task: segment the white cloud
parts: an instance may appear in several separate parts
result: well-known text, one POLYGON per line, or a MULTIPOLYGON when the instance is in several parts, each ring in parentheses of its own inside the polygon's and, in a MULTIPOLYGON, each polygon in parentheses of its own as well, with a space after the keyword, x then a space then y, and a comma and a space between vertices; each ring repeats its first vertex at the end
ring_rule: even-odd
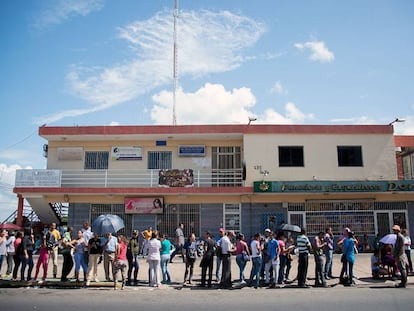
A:
MULTIPOLYGON (((289 124, 302 123, 315 117, 311 114, 306 114, 300 111, 294 103, 290 102, 286 103, 284 109, 284 114, 278 112, 272 109, 268 109, 261 114, 257 115, 252 111, 256 103, 256 98, 249 88, 244 87, 228 91, 222 85, 206 83, 203 87, 197 90, 193 93, 186 93, 180 89, 176 95, 176 111, 178 116, 177 121, 178 124, 208 124, 247 123, 250 116, 258 117, 254 124, 289 124)), ((172 92, 163 91, 152 97, 155 104, 151 111, 151 117, 155 124, 171 124, 172 120, 172 108, 173 96, 172 92)))
MULTIPOLYGON (((178 124, 214 124, 237 123, 247 123, 249 117, 254 113, 250 110, 256 103, 256 99, 249 88, 240 88, 227 91, 223 85, 206 83, 204 86, 193 93, 184 93, 180 88, 176 95, 176 111, 178 116, 177 121, 178 124)), ((172 120, 172 108, 173 96, 172 92, 164 91, 151 97, 155 103, 151 111, 151 117, 155 124, 171 124, 172 120)))
POLYGON ((285 90, 280 81, 277 81, 271 89, 271 92, 277 94, 286 94, 288 93, 287 90, 285 90))
POLYGON ((7 217, 11 215, 17 208, 17 203, 16 194, 13 193, 13 189, 15 182, 15 174, 16 170, 23 168, 19 165, 15 164, 9 166, 3 163, 0 163, 0 202, 1 206, 0 213, 0 222, 4 221, 7 217))
POLYGON ((342 118, 336 118, 331 120, 332 123, 347 124, 353 124, 366 125, 377 124, 381 123, 379 121, 369 117, 365 116, 359 116, 361 117, 342 118))
POLYGON ((302 51, 308 49, 311 53, 309 57, 311 61, 318 61, 322 63, 331 62, 334 60, 334 54, 326 47, 324 42, 322 41, 308 41, 310 42, 301 43, 297 43, 293 45, 298 49, 302 51))
POLYGON ((39 13, 35 18, 34 27, 40 29, 42 29, 51 25, 55 25, 60 24, 76 16, 87 16, 92 12, 101 10, 104 5, 104 0, 56 0, 54 1, 47 2, 48 6, 39 13))
MULTIPOLYGON (((119 29, 119 36, 127 41, 131 49, 135 54, 135 59, 126 61, 121 65, 116 65, 106 68, 92 68, 76 66, 72 66, 66 78, 68 86, 71 92, 89 103, 91 107, 74 110, 59 112, 47 117, 38 118, 37 123, 52 123, 69 116, 78 116, 84 114, 106 109, 110 107, 135 98, 156 88, 165 85, 172 84, 173 57, 172 52, 173 41, 172 34, 173 17, 170 11, 162 11, 147 20, 135 22, 119 29)), ((263 25, 249 18, 226 11, 217 12, 207 11, 182 11, 180 15, 178 29, 179 50, 178 55, 178 61, 179 75, 196 77, 208 74, 233 70, 249 59, 243 56, 243 50, 252 45, 258 40, 265 30, 263 25)))

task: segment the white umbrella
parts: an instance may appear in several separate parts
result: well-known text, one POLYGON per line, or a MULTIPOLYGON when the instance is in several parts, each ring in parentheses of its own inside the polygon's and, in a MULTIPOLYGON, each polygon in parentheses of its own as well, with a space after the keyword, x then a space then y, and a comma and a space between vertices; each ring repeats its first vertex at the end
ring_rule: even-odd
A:
POLYGON ((383 243, 384 244, 390 244, 394 245, 396 241, 397 235, 395 234, 389 234, 385 235, 385 236, 381 238, 379 242, 383 243))

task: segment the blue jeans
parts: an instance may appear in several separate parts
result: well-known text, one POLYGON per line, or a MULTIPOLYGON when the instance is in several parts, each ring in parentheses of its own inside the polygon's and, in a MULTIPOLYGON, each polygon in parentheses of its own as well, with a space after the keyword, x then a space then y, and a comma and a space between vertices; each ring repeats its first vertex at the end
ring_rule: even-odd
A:
POLYGON ((260 284, 260 276, 262 264, 262 257, 260 256, 258 257, 256 257, 252 258, 252 267, 250 275, 249 284, 252 285, 253 285, 253 280, 255 276, 256 278, 254 286, 257 288, 260 284))
POLYGON ((239 268, 240 273, 239 276, 240 282, 244 281, 245 277, 244 273, 246 265, 246 261, 244 259, 243 254, 238 254, 236 257, 236 262, 239 268))
POLYGON ((80 269, 81 266, 83 271, 85 273, 86 273, 88 269, 87 265, 84 259, 84 253, 76 253, 74 254, 75 264, 75 273, 78 273, 80 269))
POLYGON ((168 269, 168 264, 170 260, 170 255, 168 254, 165 254, 161 255, 161 264, 162 278, 163 282, 165 282, 170 283, 171 281, 170 273, 168 269))
POLYGON ((137 254, 133 254, 132 257, 128 257, 128 282, 131 283, 132 281, 132 272, 134 269, 134 277, 133 281, 136 282, 137 282, 137 278, 139 269, 139 261, 138 259, 139 255, 137 254))
POLYGON ((287 261, 287 257, 284 255, 280 255, 280 260, 279 273, 277 281, 278 284, 283 284, 285 277, 285 269, 287 261))
POLYGON ((32 252, 28 252, 29 254, 28 258, 26 259, 24 255, 20 255, 21 263, 22 263, 21 270, 21 281, 23 281, 25 280, 24 275, 26 267, 27 265, 28 267, 27 280, 29 281, 31 278, 31 276, 34 264, 33 261, 32 252))
POLYGON ((325 277, 332 277, 332 266, 333 254, 333 250, 326 250, 325 253, 325 260, 326 260, 324 268, 324 273, 325 277))

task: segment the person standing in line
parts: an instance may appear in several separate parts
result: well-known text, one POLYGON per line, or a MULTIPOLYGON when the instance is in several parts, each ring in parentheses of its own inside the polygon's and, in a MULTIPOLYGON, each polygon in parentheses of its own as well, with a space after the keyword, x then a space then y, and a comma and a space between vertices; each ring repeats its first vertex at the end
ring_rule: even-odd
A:
POLYGON ((75 274, 76 282, 80 283, 79 271, 81 266, 83 271, 84 277, 84 281, 87 282, 87 273, 88 267, 84 259, 84 251, 86 243, 83 237, 83 233, 80 229, 77 233, 77 239, 72 243, 74 246, 75 254, 74 252, 75 266, 75 274))
POLYGON ((237 238, 236 247, 236 262, 239 268, 239 279, 240 285, 242 285, 246 284, 245 277, 245 268, 247 263, 246 258, 250 258, 250 253, 244 234, 240 233, 237 238))
MULTIPOLYGON (((15 253, 15 249, 14 244, 15 240, 16 240, 14 231, 10 231, 6 243, 6 250, 7 254, 6 255, 7 265, 6 276, 10 276, 12 274, 13 268, 13 260, 15 253)), ((1 269, 0 271, 1 273, 1 269)))
POLYGON ((47 276, 48 264, 49 254, 49 250, 47 244, 46 236, 44 236, 43 235, 41 244, 39 250, 39 255, 36 266, 36 270, 35 275, 33 281, 36 281, 40 271, 40 267, 44 268, 43 269, 43 275, 42 279, 37 283, 41 284, 46 281, 47 276))
POLYGON ((183 247, 185 243, 185 238, 183 230, 184 230, 184 224, 182 223, 181 222, 177 228, 176 227, 175 234, 175 243, 176 243, 174 252, 171 254, 170 259, 170 263, 172 263, 173 259, 176 255, 177 253, 181 254, 183 262, 185 262, 185 258, 184 251, 183 247))
POLYGON ((6 230, 5 229, 1 229, 3 230, 0 230, 0 280, 2 277, 2 273, 1 275, 2 270, 2 266, 3 262, 6 258, 7 250, 7 244, 8 234, 6 230))
POLYGON ((260 242, 261 238, 261 237, 260 233, 255 233, 254 238, 251 242, 250 249, 251 247, 251 253, 252 265, 248 286, 252 286, 256 289, 259 287, 260 283, 260 277, 262 262, 262 246, 260 242), (253 284, 254 277, 255 279, 256 277, 254 285, 253 284))
POLYGON ((17 281, 17 276, 18 270, 21 264, 21 257, 23 254, 23 250, 21 244, 23 239, 24 233, 21 231, 17 231, 16 236, 16 238, 14 243, 15 255, 13 256, 14 266, 12 276, 12 281, 17 281))
POLYGON ((168 268, 168 264, 170 261, 170 255, 172 247, 172 245, 169 239, 168 238, 167 234, 163 234, 161 238, 161 249, 160 253, 161 259, 162 282, 160 283, 165 284, 170 284, 171 282, 171 277, 170 272, 168 268))
POLYGON ((221 246, 220 248, 221 239, 224 235, 225 231, 224 228, 220 228, 219 230, 219 234, 216 238, 215 240, 216 244, 215 243, 216 251, 216 269, 215 274, 216 278, 216 282, 219 282, 221 274, 220 275, 221 261, 221 246))
POLYGON ((121 289, 124 290, 126 282, 126 274, 128 265, 127 254, 128 241, 125 236, 119 235, 118 238, 115 255, 114 257, 113 274, 114 286, 114 290, 117 290, 118 276, 119 278, 118 273, 121 272, 122 282, 121 289))
POLYGON ((185 252, 185 266, 184 283, 191 284, 193 275, 194 265, 194 264, 196 260, 197 252, 197 248, 195 234, 191 233, 183 247, 185 252), (188 276, 188 281, 187 279, 188 276))
MULTIPOLYGON (((285 234, 283 231, 279 231, 276 236, 276 240, 277 240, 280 251, 279 259, 280 263, 279 264, 279 268, 277 282, 279 285, 283 285, 285 280, 285 270, 287 263, 288 259, 287 258, 287 254, 290 250, 290 249, 286 247, 285 240, 286 239, 285 234)), ((295 246, 291 246, 292 249, 295 246)))
POLYGON ((320 231, 317 236, 315 236, 314 240, 314 244, 313 251, 314 249, 315 269, 315 287, 327 287, 327 285, 324 272, 323 271, 323 250, 326 246, 328 242, 324 242, 324 237, 325 235, 323 231, 320 231))
POLYGON ((25 270, 28 265, 27 280, 28 281, 32 280, 32 277, 31 277, 34 264, 33 261, 34 239, 33 231, 32 228, 29 228, 25 229, 25 234, 22 242, 23 252, 21 259, 22 264, 21 271, 21 281, 25 281, 25 270))
POLYGON ((222 238, 220 244, 222 256, 222 274, 220 286, 222 288, 231 288, 232 286, 231 263, 231 255, 235 252, 235 248, 232 243, 231 241, 234 236, 235 236, 234 231, 230 230, 226 232, 226 233, 222 238))
POLYGON ((161 243, 158 239, 158 231, 153 229, 151 237, 147 244, 148 248, 148 255, 147 260, 149 267, 149 287, 161 287, 160 272, 160 257, 161 243))
POLYGON ((333 232, 331 227, 329 227, 325 229, 324 242, 326 243, 324 249, 325 258, 324 275, 325 279, 328 280, 334 278, 332 272, 333 259, 334 247, 334 239, 333 232))
POLYGON ((306 284, 308 267, 308 258, 310 250, 312 249, 311 244, 307 236, 306 235, 306 229, 302 228, 300 233, 297 237, 296 242, 296 246, 298 250, 299 255, 298 264, 298 286, 302 288, 309 288, 306 284))
POLYGON ((347 232, 348 237, 344 239, 342 246, 343 253, 344 259, 343 257, 345 269, 343 266, 343 270, 347 270, 348 278, 346 282, 343 278, 343 273, 341 270, 341 277, 342 281, 345 286, 354 286, 353 275, 353 269, 355 261, 355 253, 356 245, 353 232, 351 231, 347 232))
POLYGON ((85 241, 86 246, 84 250, 84 260, 87 266, 89 265, 89 251, 88 244, 90 239, 93 238, 93 233, 91 229, 91 227, 88 221, 85 221, 83 224, 82 232, 84 241, 85 241))
POLYGON ((152 238, 152 234, 153 230, 151 226, 150 226, 145 230, 141 232, 143 238, 142 253, 143 258, 147 255, 148 251, 148 243, 151 238, 152 238))
POLYGON ((277 283, 278 283, 278 278, 280 259, 280 249, 278 240, 276 239, 276 235, 273 231, 269 237, 268 246, 268 250, 270 258, 270 264, 267 263, 266 266, 265 270, 266 276, 265 283, 271 288, 275 288, 277 283), (273 272, 273 281, 271 285, 270 283, 270 270, 274 271, 273 272))
POLYGON ((51 223, 49 227, 49 231, 46 235, 47 242, 49 245, 49 258, 52 259, 53 267, 53 278, 57 278, 58 262, 58 245, 60 240, 61 242, 61 237, 60 233, 56 228, 56 223, 51 223))
POLYGON ((295 248, 294 244, 295 244, 294 240, 292 236, 289 236, 286 243, 285 244, 285 248, 287 249, 286 256, 287 260, 286 263, 286 267, 283 283, 292 281, 289 278, 290 271, 292 266, 292 264, 294 257, 294 248, 295 248))
POLYGON ((73 227, 68 227, 67 231, 64 234, 62 240, 62 246, 61 253, 63 257, 62 271, 61 276, 61 282, 65 282, 69 281, 68 276, 71 271, 73 267, 73 259, 72 254, 73 244, 72 246, 73 236, 72 238, 73 227))
POLYGON ((215 244, 214 240, 211 237, 210 231, 206 231, 205 234, 204 250, 202 259, 201 264, 202 271, 201 272, 201 287, 205 287, 207 281, 207 287, 211 288, 212 284, 213 264, 214 262, 215 244), (207 269, 208 271, 208 279, 206 279, 207 273, 207 269))
POLYGON ((405 251, 408 262, 408 268, 409 268, 408 272, 413 272, 413 269, 411 257, 411 239, 408 233, 407 229, 403 229, 402 228, 401 233, 404 237, 404 241, 405 251))
POLYGON ((97 233, 94 233, 92 238, 88 240, 88 251, 89 255, 88 266, 88 274, 87 279, 86 286, 89 286, 92 279, 96 282, 99 282, 97 275, 98 261, 99 259, 102 254, 102 243, 97 233))
POLYGON ((129 241, 127 250, 128 268, 128 284, 129 286, 134 285, 138 285, 139 259, 138 261, 139 253, 139 234, 138 230, 133 230, 132 237, 129 241), (132 279, 132 271, 134 271, 134 279, 132 279))
POLYGON ((111 232, 107 232, 106 237, 106 239, 103 247, 104 261, 105 278, 107 282, 111 282, 110 273, 110 268, 112 271, 112 276, 113 274, 113 266, 115 258, 115 254, 118 242, 117 237, 113 236, 111 232))
POLYGON ((395 287, 401 288, 405 288, 407 285, 407 272, 406 267, 407 257, 405 251, 404 241, 404 237, 401 233, 401 230, 399 225, 394 225, 392 228, 394 234, 398 235, 397 236, 394 248, 394 257, 397 264, 397 266, 401 274, 401 282, 395 287))

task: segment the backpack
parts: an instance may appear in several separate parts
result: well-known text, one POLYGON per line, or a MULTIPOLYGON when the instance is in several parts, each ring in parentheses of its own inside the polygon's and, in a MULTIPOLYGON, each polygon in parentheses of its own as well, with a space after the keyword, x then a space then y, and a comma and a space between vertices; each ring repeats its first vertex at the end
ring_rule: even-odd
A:
POLYGON ((51 250, 53 250, 58 244, 55 235, 48 232, 46 235, 46 244, 48 249, 51 250))

